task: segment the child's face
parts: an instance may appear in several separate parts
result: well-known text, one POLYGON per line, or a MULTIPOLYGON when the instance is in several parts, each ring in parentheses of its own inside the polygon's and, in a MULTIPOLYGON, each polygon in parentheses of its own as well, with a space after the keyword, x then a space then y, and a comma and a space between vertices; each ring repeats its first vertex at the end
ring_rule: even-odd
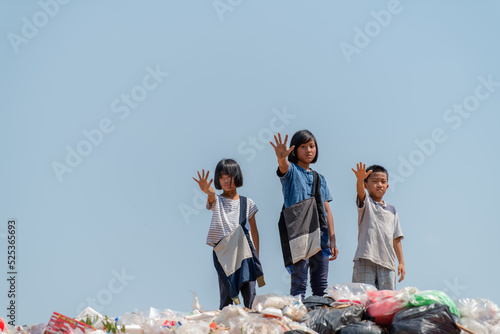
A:
POLYGON ((309 164, 313 161, 316 156, 316 144, 314 140, 311 140, 307 142, 300 145, 297 150, 297 159, 302 162, 308 164, 309 164))
POLYGON ((235 185, 234 178, 228 175, 221 175, 219 179, 219 183, 223 191, 230 191, 236 189, 235 185))
POLYGON ((372 172, 368 177, 367 181, 365 183, 365 187, 372 198, 376 201, 381 201, 383 197, 389 186, 387 178, 387 174, 383 172, 372 172))

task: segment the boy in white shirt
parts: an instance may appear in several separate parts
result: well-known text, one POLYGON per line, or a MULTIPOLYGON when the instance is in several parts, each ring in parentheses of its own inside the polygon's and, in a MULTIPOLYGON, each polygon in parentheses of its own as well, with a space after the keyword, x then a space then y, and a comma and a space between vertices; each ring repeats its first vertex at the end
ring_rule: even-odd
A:
POLYGON ((357 170, 352 169, 357 179, 357 197, 356 201, 358 210, 358 246, 354 258, 354 264, 352 282, 372 284, 379 290, 395 290, 396 280, 396 269, 401 283, 405 276, 405 268, 401 241, 404 237, 401 229, 397 212, 393 206, 383 201, 383 197, 388 188, 388 172, 384 167, 377 165, 370 166, 365 172, 365 164, 360 162, 357 166, 357 170), (396 257, 400 265, 396 266, 396 257))

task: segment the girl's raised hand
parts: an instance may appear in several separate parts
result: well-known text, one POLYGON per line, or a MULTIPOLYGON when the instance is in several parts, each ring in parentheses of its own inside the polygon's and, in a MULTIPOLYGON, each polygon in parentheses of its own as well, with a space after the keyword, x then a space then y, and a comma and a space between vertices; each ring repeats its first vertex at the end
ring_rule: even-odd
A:
POLYGON ((363 181, 372 173, 372 170, 366 172, 365 167, 366 169, 366 165, 361 162, 357 164, 357 170, 352 169, 355 174, 357 179, 363 181))
POLYGON ((280 160, 285 159, 293 150, 295 146, 291 146, 288 150, 287 145, 288 135, 285 136, 285 139, 283 143, 282 140, 281 135, 279 132, 277 138, 276 135, 274 135, 276 146, 271 140, 270 143, 273 147, 276 153, 276 155, 279 161, 280 160))
POLYGON ((197 172, 199 179, 199 180, 193 177, 193 178, 198 184, 201 190, 205 193, 209 195, 209 194, 213 194, 216 192, 215 191, 211 186, 213 179, 209 180, 208 182, 209 171, 207 171, 206 176, 203 168, 201 176, 199 171, 197 171, 197 172))

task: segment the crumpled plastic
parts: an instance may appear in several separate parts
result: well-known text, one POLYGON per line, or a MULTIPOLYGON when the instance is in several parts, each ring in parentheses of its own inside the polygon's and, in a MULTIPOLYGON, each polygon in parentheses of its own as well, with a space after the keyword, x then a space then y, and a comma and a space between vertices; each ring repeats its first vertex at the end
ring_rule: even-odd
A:
POLYGON ((343 303, 354 303, 363 305, 365 307, 368 300, 367 293, 369 291, 376 291, 377 289, 373 285, 361 283, 346 283, 342 284, 336 284, 326 289, 326 293, 336 301, 343 303))
POLYGON ((374 322, 382 326, 388 326, 391 324, 395 314, 401 310, 406 306, 413 293, 414 293, 418 290, 412 287, 408 287, 396 291, 390 290, 374 290, 367 291, 368 300, 366 308, 368 314, 372 317, 374 322))
POLYGON ((309 310, 325 307, 332 307, 336 305, 336 304, 335 300, 329 297, 314 296, 310 296, 306 298, 303 301, 304 306, 309 310))
POLYGON ((443 292, 435 290, 427 290, 425 291, 419 291, 411 295, 408 301, 410 306, 420 306, 429 305, 434 303, 438 303, 440 304, 449 306, 451 312, 455 314, 458 317, 460 317, 460 313, 457 307, 450 297, 449 297, 443 292))
POLYGON ((390 329, 391 334, 401 333, 410 334, 439 334, 443 333, 450 334, 454 333, 459 334, 461 330, 458 327, 453 314, 450 311, 448 306, 436 303, 434 304, 416 307, 409 307, 402 310, 396 314, 390 329))
POLYGON ((309 318, 305 321, 308 327, 322 334, 332 334, 344 327, 360 322, 365 312, 365 308, 359 305, 351 305, 347 307, 337 308, 323 308, 311 310, 308 314, 309 318))
POLYGON ((365 320, 362 321, 357 323, 356 324, 345 327, 340 330, 339 334, 379 334, 386 333, 384 330, 375 323, 371 321, 365 320))
POLYGON ((463 298, 456 301, 454 301, 461 315, 460 321, 463 326, 477 334, 500 334, 500 308, 490 300, 486 299, 477 299, 463 298))
POLYGON ((294 321, 303 322, 307 317, 307 309, 304 305, 302 301, 300 296, 280 296, 273 294, 264 295, 256 296, 253 305, 252 310, 265 313, 266 309, 269 310, 276 309, 281 310, 282 317, 283 315, 294 321))
POLYGON ((462 318, 468 318, 487 323, 491 325, 495 325, 500 323, 500 308, 494 303, 490 300, 486 299, 477 299, 463 298, 456 301, 455 303, 460 313, 462 318))

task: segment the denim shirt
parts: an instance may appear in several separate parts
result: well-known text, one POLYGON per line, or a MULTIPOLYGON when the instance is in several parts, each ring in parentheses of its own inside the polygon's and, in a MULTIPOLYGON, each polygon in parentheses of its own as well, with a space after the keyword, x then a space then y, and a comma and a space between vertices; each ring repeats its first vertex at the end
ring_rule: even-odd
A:
MULTIPOLYGON (((308 171, 297 165, 289 161, 289 167, 287 172, 283 175, 278 169, 277 173, 282 184, 282 189, 284 197, 284 202, 285 208, 308 198, 313 197, 313 175, 312 171, 308 171)), ((318 173, 320 178, 321 183, 320 192, 321 193, 323 208, 325 201, 329 202, 332 201, 332 197, 330 193, 324 176, 318 173)), ((326 210, 325 215, 326 217, 326 210)))

